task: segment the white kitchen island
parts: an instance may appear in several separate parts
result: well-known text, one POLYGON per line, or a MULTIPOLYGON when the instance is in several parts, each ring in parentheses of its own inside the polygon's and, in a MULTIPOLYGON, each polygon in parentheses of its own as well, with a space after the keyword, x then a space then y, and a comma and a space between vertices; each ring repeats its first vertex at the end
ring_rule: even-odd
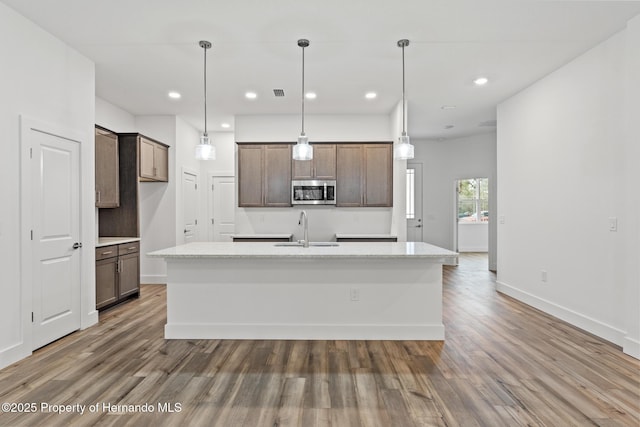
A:
POLYGON ((165 327, 165 339, 334 339, 357 340, 443 340, 445 335, 442 320, 442 264, 456 256, 455 252, 424 243, 341 243, 337 246, 307 247, 283 246, 273 243, 225 243, 203 242, 183 245, 153 252, 148 256, 164 258, 167 264, 167 323, 165 327))

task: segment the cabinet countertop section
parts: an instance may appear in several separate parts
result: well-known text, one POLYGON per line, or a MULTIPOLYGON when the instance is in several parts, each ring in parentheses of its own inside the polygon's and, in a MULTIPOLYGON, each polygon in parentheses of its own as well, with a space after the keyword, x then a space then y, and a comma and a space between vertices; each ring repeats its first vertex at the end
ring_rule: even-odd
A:
POLYGON ((253 238, 258 239, 281 238, 292 238, 293 234, 291 233, 282 233, 280 234, 234 234, 230 236, 233 238, 245 239, 253 238))
POLYGON ((337 246, 329 247, 323 247, 319 246, 306 248, 293 246, 283 246, 279 247, 272 243, 259 242, 255 243, 203 242, 197 242, 152 252, 146 255, 152 257, 170 259, 180 259, 263 258, 283 259, 290 258, 384 258, 388 259, 399 258, 417 258, 435 262, 441 262, 456 257, 458 254, 449 250, 421 242, 411 242, 341 243, 337 246))
POLYGON ((139 241, 142 240, 138 237, 99 237, 96 243, 96 247, 102 247, 111 245, 115 245, 139 241))
POLYGON ((355 238, 370 239, 383 238, 387 239, 392 238, 397 238, 397 235, 385 234, 354 234, 340 233, 336 233, 335 235, 337 239, 343 238, 348 239, 355 238))

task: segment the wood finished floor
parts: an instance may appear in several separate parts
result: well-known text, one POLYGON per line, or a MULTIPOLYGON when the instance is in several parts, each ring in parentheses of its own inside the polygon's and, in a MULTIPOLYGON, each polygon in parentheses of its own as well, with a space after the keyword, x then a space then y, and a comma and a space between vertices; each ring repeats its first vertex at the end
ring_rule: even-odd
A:
POLYGON ((141 298, 101 314, 100 324, 62 339, 34 353, 31 357, 0 371, 0 402, 66 404, 154 405, 154 414, 100 411, 83 415, 46 413, 24 414, 0 413, 0 426, 119 425, 146 426, 431 426, 640 426, 640 362, 623 354, 619 348, 494 291, 494 274, 487 271, 485 255, 464 255, 459 267, 445 267, 444 304, 445 342, 381 341, 291 341, 163 340, 166 289, 161 285, 143 285, 141 298), (158 403, 181 404, 181 412, 159 413, 158 403))

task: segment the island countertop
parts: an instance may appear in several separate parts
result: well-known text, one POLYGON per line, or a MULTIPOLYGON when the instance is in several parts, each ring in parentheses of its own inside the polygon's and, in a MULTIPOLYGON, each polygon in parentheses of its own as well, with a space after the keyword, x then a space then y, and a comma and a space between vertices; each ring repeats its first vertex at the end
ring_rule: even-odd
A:
POLYGON ((295 246, 277 246, 272 242, 233 243, 229 242, 196 242, 156 251, 146 254, 150 257, 172 259, 258 258, 406 258, 418 258, 440 262, 454 258, 459 254, 452 251, 422 242, 378 242, 372 243, 342 242, 335 246, 313 246, 306 248, 295 246))

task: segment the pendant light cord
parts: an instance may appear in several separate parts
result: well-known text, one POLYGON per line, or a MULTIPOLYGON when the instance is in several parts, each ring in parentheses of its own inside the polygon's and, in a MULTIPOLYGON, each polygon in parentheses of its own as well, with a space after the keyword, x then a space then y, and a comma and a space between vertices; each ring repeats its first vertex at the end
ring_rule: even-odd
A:
POLYGON ((405 126, 406 121, 405 116, 405 56, 404 54, 405 46, 403 43, 402 48, 402 110, 403 114, 402 118, 403 124, 403 129, 402 134, 406 136, 406 130, 405 126))
POLYGON ((305 85, 305 48, 306 47, 302 46, 302 95, 301 99, 302 109, 302 116, 301 120, 302 124, 301 131, 301 135, 305 135, 304 128, 305 103, 304 101, 305 97, 304 89, 305 85))
POLYGON ((205 126, 204 135, 206 136, 208 135, 207 130, 207 47, 205 46, 203 47, 204 53, 204 114, 205 112, 204 120, 205 126))

